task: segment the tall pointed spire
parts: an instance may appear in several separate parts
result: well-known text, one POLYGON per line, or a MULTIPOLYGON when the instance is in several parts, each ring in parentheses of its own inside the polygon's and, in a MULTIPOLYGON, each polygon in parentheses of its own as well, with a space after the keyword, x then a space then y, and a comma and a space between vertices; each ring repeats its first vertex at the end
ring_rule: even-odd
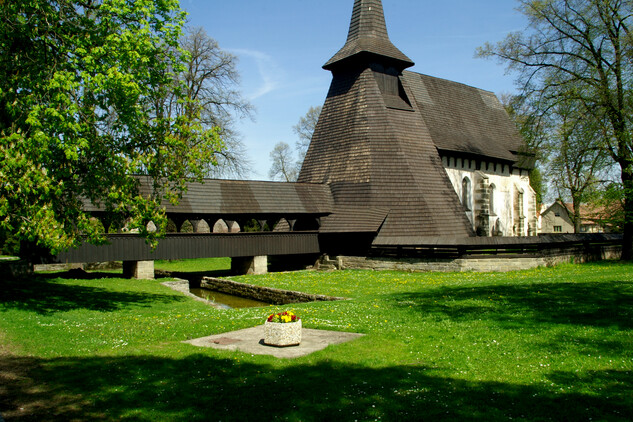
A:
POLYGON ((364 55, 380 56, 397 67, 400 71, 413 65, 412 61, 390 42, 387 31, 382 4, 381 0, 355 0, 347 41, 343 48, 322 67, 328 70, 336 69, 341 63, 346 62, 353 58, 358 58, 364 55))

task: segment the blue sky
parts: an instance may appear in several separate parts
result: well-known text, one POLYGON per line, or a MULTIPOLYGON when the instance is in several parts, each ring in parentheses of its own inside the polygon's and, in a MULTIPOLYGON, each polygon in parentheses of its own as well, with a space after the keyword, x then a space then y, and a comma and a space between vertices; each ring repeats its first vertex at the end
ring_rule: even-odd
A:
MULTIPOLYGON (((282 141, 294 146, 297 138, 291 129, 310 107, 323 104, 331 81, 331 73, 322 69, 322 65, 342 47, 346 39, 354 0, 181 0, 181 5, 189 14, 189 25, 204 27, 210 36, 218 41, 220 47, 239 57, 238 69, 241 75, 241 91, 255 107, 254 119, 238 121, 236 127, 248 149, 254 169, 249 179, 268 180, 269 154, 276 143, 282 141)), ((475 49, 487 42, 499 42, 510 32, 523 30, 528 22, 515 10, 517 2, 509 0, 382 0, 391 42, 416 63, 410 70, 463 83, 500 94, 515 92, 512 75, 506 75, 504 67, 495 61, 474 58, 475 49)))

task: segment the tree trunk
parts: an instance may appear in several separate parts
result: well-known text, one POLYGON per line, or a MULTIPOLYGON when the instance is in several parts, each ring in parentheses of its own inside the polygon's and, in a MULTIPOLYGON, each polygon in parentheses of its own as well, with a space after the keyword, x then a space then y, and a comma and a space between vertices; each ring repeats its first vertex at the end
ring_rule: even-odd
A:
POLYGON ((573 217, 574 229, 574 233, 580 233, 581 225, 582 221, 581 220, 581 215, 580 211, 581 203, 574 198, 573 201, 573 217))
POLYGON ((622 171, 622 178, 624 189, 624 220, 623 233, 622 256, 621 260, 633 260, 633 174, 625 168, 622 171))

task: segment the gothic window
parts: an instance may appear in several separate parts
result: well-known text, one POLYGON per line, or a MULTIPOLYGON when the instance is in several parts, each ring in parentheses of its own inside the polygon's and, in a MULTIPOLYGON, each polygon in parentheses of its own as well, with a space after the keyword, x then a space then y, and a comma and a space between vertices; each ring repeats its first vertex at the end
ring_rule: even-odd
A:
POLYGON ((495 202, 496 188, 495 184, 491 184, 489 188, 489 209, 490 215, 496 215, 495 210, 495 202))
POLYGON ((472 209, 472 198, 471 189, 472 191, 471 183, 470 179, 468 177, 464 177, 463 181, 462 182, 462 202, 464 207, 466 211, 471 211, 472 209))

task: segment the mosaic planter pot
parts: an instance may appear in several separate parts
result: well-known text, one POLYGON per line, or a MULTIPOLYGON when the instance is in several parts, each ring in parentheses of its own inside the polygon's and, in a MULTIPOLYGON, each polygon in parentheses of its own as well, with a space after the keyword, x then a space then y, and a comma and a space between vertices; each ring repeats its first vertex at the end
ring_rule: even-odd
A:
POLYGON ((300 344, 302 331, 302 320, 297 320, 299 321, 288 323, 278 323, 266 321, 264 325, 264 343, 267 345, 280 347, 295 346, 300 344))

